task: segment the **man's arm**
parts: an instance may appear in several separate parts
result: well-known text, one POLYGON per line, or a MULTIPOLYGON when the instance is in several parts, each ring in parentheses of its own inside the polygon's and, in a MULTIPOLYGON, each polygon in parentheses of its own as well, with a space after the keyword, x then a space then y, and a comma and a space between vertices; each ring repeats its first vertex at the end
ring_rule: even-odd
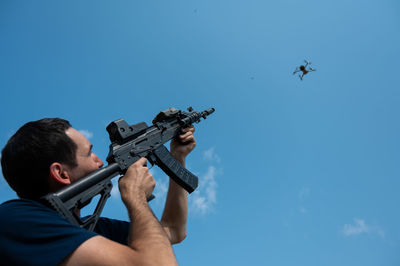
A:
MULTIPOLYGON (((171 179, 170 180, 169 187, 165 206, 161 220, 161 223, 171 242, 173 244, 179 243, 185 239, 187 232, 186 225, 187 227, 188 205, 187 193, 183 188, 178 185, 171 179)), ((176 139, 172 140, 170 149, 172 156, 184 166, 185 166, 185 158, 194 148, 197 145, 193 134, 195 130, 193 126, 182 130, 182 134, 176 139)))
POLYGON ((147 204, 147 199, 151 194, 155 185, 155 181, 148 171, 146 159, 142 158, 130 167, 124 176, 119 181, 119 186, 122 200, 127 208, 129 216, 131 221, 128 239, 128 247, 107 239, 101 236, 95 236, 86 241, 75 250, 71 255, 64 259, 61 265, 177 265, 176 261, 169 238, 147 204))

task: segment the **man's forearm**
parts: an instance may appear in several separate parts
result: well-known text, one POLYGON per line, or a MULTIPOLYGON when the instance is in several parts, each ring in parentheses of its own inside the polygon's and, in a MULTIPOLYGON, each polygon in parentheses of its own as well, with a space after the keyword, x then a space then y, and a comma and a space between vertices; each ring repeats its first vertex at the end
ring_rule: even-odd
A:
POLYGON ((148 206, 145 197, 140 201, 133 204, 129 201, 124 202, 127 207, 131 221, 131 225, 128 242, 128 246, 122 245, 99 235, 89 239, 82 244, 61 262, 60 265, 74 266, 77 265, 132 265, 159 265, 176 266, 177 262, 168 238, 166 234, 148 206))
MULTIPOLYGON (((184 240, 186 236, 187 229, 186 227, 187 223, 188 209, 188 199, 187 192, 181 187, 177 184, 171 179, 170 180, 169 187, 167 197, 163 214, 161 219, 161 223, 164 228, 169 236, 171 243, 174 244, 178 243, 184 240)), ((185 167, 185 158, 180 156, 172 155, 185 167)))
POLYGON ((143 254, 147 261, 154 263, 150 265, 177 265, 176 260, 169 238, 147 204, 147 203, 144 199, 143 202, 137 203, 128 207, 128 210, 131 221, 130 230, 128 241, 129 246, 136 251, 143 254))

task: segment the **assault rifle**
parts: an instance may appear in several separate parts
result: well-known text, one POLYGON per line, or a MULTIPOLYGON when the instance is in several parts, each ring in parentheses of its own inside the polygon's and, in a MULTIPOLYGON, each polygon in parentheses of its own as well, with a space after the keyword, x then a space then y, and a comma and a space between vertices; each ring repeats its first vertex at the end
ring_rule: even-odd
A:
MULTIPOLYGON (((101 168, 54 193, 50 193, 42 198, 45 202, 73 224, 74 224, 92 231, 95 227, 106 201, 110 195, 112 187, 111 179, 118 175, 123 175, 131 165, 142 157, 146 157, 152 165, 156 164, 171 178, 188 192, 192 192, 198 187, 198 177, 191 173, 170 154, 164 144, 179 135, 182 129, 191 125, 191 124, 200 122, 201 118, 205 118, 215 111, 213 107, 202 112, 196 112, 190 106, 187 112, 181 111, 174 108, 170 108, 159 113, 152 122, 152 126, 149 126, 144 122, 129 126, 125 120, 121 119, 111 122, 106 129, 108 131, 111 143, 107 158, 108 166, 101 168), (77 214, 75 210, 80 209, 89 204, 93 197, 100 195, 100 197, 92 215, 89 216, 82 220, 77 214)), ((155 197, 152 195, 148 201, 155 197)))

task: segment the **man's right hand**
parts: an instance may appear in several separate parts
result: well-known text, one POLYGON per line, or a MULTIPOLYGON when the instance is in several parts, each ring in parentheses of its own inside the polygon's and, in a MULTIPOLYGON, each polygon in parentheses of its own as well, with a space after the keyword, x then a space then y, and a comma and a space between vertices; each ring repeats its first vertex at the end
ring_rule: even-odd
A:
POLYGON ((147 203, 147 199, 152 193, 155 186, 155 182, 147 167, 147 161, 144 157, 129 167, 125 175, 119 181, 119 187, 122 199, 128 210, 128 213, 131 220, 128 238, 128 245, 126 246, 110 240, 100 235, 95 236, 87 240, 82 244, 70 255, 63 260, 61 265, 162 265, 174 266, 178 265, 172 249, 170 241, 167 235, 157 219, 152 212, 147 203))
POLYGON ((119 188, 121 195, 122 200, 125 204, 130 206, 138 202, 147 202, 146 199, 150 197, 154 189, 155 185, 155 181, 148 168, 147 167, 147 158, 142 158, 130 166, 124 176, 119 179, 119 188))

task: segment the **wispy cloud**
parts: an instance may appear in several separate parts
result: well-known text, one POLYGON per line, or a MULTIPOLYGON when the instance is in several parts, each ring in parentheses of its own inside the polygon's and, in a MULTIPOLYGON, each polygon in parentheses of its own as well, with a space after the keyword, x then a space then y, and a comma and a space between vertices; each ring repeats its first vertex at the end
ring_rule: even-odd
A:
POLYGON ((217 183, 215 179, 217 173, 217 169, 213 166, 209 166, 207 172, 204 176, 199 176, 199 188, 192 194, 191 199, 191 208, 192 210, 201 214, 205 214, 212 210, 217 201, 217 183))
POLYGON ((342 229, 341 232, 346 236, 353 236, 368 233, 373 233, 377 234, 381 237, 383 238, 385 234, 383 230, 378 227, 367 225, 365 221, 362 219, 357 218, 353 219, 354 223, 352 224, 345 224, 342 229))
POLYGON ((219 163, 221 162, 221 161, 220 157, 216 154, 214 150, 216 149, 213 147, 211 147, 211 148, 207 150, 203 153, 203 157, 205 160, 212 161, 219 163))
POLYGON ((304 200, 306 198, 310 195, 311 189, 307 187, 303 187, 299 192, 299 198, 300 200, 304 200))
MULTIPOLYGON (((162 199, 164 201, 166 197, 168 189, 168 179, 164 178, 155 178, 156 184, 156 186, 153 192, 155 197, 155 201, 160 201, 160 204, 162 199)), ((153 176, 155 176, 154 174, 153 176)))
POLYGON ((204 175, 199 175, 199 185, 196 191, 191 195, 190 200, 191 210, 196 213, 203 215, 213 210, 213 209, 217 202, 217 183, 216 178, 222 171, 220 167, 216 167, 212 164, 221 162, 220 156, 215 152, 215 148, 211 147, 203 153, 203 158, 204 160, 213 163, 210 165, 208 166, 207 171, 204 175))
POLYGON ((120 178, 113 178, 112 181, 113 186, 111 192, 111 198, 114 199, 120 199, 120 195, 118 185, 118 179, 120 178))
POLYGON ((93 137, 93 133, 85 129, 82 129, 78 131, 81 132, 87 139, 91 139, 93 137))

